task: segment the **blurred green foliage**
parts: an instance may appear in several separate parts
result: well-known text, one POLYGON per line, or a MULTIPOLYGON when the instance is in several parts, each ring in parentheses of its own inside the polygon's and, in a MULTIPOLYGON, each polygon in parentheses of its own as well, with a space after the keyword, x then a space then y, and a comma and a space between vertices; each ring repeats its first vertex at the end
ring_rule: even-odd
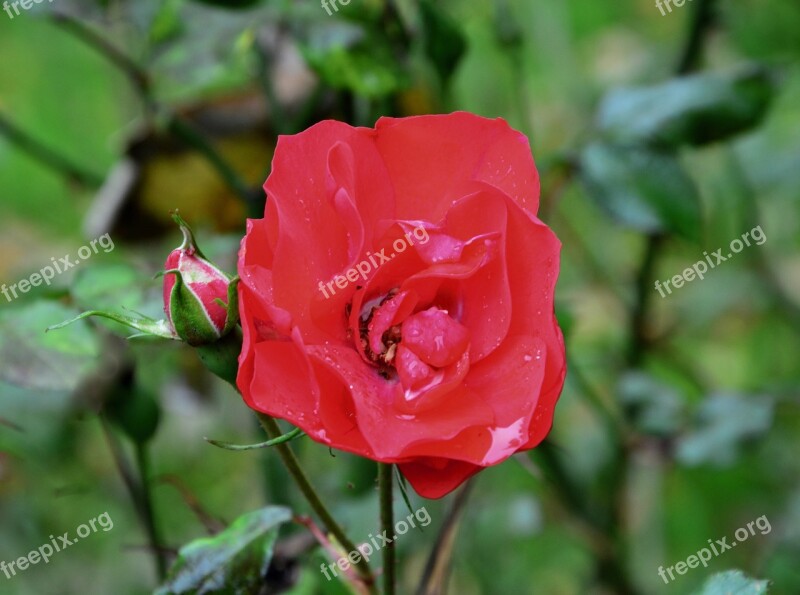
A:
MULTIPOLYGON (((0 560, 9 561, 107 511, 115 526, 10 579, 0 576, 0 592, 15 595, 48 593, 149 594, 157 585, 152 545, 165 565, 185 545, 171 579, 230 575, 232 558, 247 582, 275 555, 269 584, 300 594, 349 592, 343 583, 326 581, 318 566, 329 557, 300 540, 307 530, 288 521, 275 544, 274 524, 286 521, 281 504, 302 515, 309 512, 272 451, 236 453, 210 446, 203 437, 239 443, 264 441, 263 432, 230 387, 209 377, 189 350, 175 343, 123 342, 119 325, 85 322, 45 336, 42 329, 89 307, 161 315, 159 283, 151 278, 179 236, 163 223, 175 206, 200 227, 207 254, 232 272, 245 212, 256 213, 276 134, 296 132, 325 117, 371 126, 378 116, 465 110, 506 120, 529 136, 544 184, 540 216, 564 242, 557 300, 570 358, 567 382, 547 445, 480 474, 453 547, 450 592, 459 594, 754 593, 800 593, 800 367, 800 136, 800 5, 793 0, 696 0, 665 15, 645 0, 491 0, 352 0, 330 16, 316 1, 54 0, 10 18, 0 11, 0 124, 0 255, 0 283, 15 283, 108 229, 119 245, 11 303, 0 295, 0 560), (758 225, 767 239, 663 297, 653 288, 758 225), (658 573, 764 515, 772 526, 666 585, 658 573), (112 46, 100 48, 68 23, 78 23, 112 46), (214 562, 192 575, 193 562, 214 562), (107 179, 101 191, 91 179, 107 179)), ((378 531, 374 464, 300 439, 291 443, 325 499, 355 540, 378 531)), ((427 506, 434 523, 399 540, 401 594, 413 592, 453 500, 426 502, 411 494, 411 507, 427 506)))

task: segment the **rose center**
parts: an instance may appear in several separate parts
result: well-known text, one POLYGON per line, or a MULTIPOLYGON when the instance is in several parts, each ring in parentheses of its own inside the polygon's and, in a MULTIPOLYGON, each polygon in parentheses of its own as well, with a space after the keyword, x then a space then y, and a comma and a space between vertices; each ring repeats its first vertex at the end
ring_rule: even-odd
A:
POLYGON ((357 347, 363 358, 385 378, 390 379, 398 378, 406 388, 413 388, 421 385, 435 377, 438 371, 454 365, 461 360, 469 346, 469 331, 450 315, 448 310, 434 306, 418 311, 418 300, 415 295, 395 289, 384 295, 365 302, 360 312, 357 322, 358 342, 357 347))

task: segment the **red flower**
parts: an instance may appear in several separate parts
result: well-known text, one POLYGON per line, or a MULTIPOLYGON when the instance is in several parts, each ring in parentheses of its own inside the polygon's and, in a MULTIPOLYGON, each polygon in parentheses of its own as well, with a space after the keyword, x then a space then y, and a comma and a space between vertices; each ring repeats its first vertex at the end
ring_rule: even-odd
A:
POLYGON ((505 123, 465 113, 380 120, 374 130, 326 120, 297 135, 280 138, 266 188, 268 202, 264 220, 249 220, 239 259, 241 312, 244 340, 237 383, 249 407, 290 421, 324 444, 380 461, 396 463, 421 496, 440 498, 481 469, 538 444, 548 433, 565 374, 565 346, 553 312, 554 287, 559 269, 560 243, 550 229, 537 219, 539 180, 526 138, 505 123))

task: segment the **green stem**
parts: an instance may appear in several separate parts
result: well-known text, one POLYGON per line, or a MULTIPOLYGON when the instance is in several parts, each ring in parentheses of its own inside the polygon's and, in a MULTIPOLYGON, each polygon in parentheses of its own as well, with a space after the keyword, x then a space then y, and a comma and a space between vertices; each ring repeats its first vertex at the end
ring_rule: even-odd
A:
MULTIPOLYGON (((636 593, 636 589, 630 582, 623 561, 627 553, 625 512, 626 506, 625 497, 628 473, 632 454, 630 445, 623 442, 618 445, 618 452, 611 470, 611 483, 614 487, 610 513, 614 549, 601 559, 598 570, 600 580, 611 587, 614 592, 622 595, 636 593)), ((630 340, 627 362, 631 368, 641 367, 647 353, 653 345, 649 332, 650 307, 654 292, 650 286, 666 237, 659 234, 649 235, 636 282, 636 297, 630 321, 630 340)), ((676 69, 676 75, 685 75, 697 69, 700 64, 707 31, 713 23, 716 0, 698 0, 694 7, 689 33, 676 69)))
POLYGON ((34 138, 0 113, 0 135, 4 136, 22 150, 42 164, 54 170, 68 178, 87 188, 96 188, 102 185, 103 177, 83 168, 34 138))
POLYGON ((688 37, 676 70, 677 74, 682 75, 697 69, 699 65, 706 34, 710 28, 714 23, 714 10, 717 0, 699 0, 695 8, 688 37))
POLYGON ((657 235, 648 236, 643 260, 638 273, 635 286, 636 296, 630 322, 630 330, 631 338, 627 360, 631 367, 638 367, 642 362, 651 342, 648 325, 649 319, 649 308, 654 292, 651 284, 660 250, 664 243, 664 236, 657 235))
POLYGON ((164 557, 162 544, 153 506, 149 476, 149 459, 146 444, 137 441, 135 445, 136 461, 140 477, 140 492, 139 497, 141 504, 143 518, 149 542, 156 564, 159 581, 163 582, 167 574, 167 565, 164 557))
POLYGON ((133 503, 134 509, 139 520, 144 527, 150 542, 150 548, 160 579, 162 578, 161 569, 166 567, 163 557, 163 551, 160 547, 156 537, 155 524, 152 519, 152 503, 145 504, 145 495, 150 493, 148 489, 144 484, 146 473, 142 471, 141 459, 138 455, 140 480, 138 481, 134 476, 134 472, 118 441, 104 416, 101 415, 99 419, 108 446, 120 475, 133 503))
POLYGON ((382 550, 383 562, 383 575, 384 595, 395 595, 396 563, 393 502, 393 464, 378 463, 378 477, 380 497, 380 513, 381 527, 385 535, 390 536, 391 540, 382 550))
POLYGON ((253 202, 253 194, 247 184, 206 138, 190 124, 175 114, 168 114, 167 119, 167 128, 172 135, 181 140, 206 158, 229 188, 248 206, 253 202))
POLYGON ((151 87, 150 79, 146 72, 133 60, 100 35, 80 21, 65 13, 55 12, 53 16, 54 22, 96 50, 123 72, 133 83, 138 93, 144 98, 149 98, 151 87))
MULTIPOLYGON (((328 532, 333 534, 343 548, 348 552, 359 551, 355 544, 349 539, 344 531, 328 510, 307 477, 289 444, 284 442, 274 445, 285 466, 309 504, 320 519, 328 532)), ((257 412, 258 419, 264 430, 271 439, 275 439, 281 436, 282 432, 275 419, 265 414, 257 412)), ((377 593, 375 586, 375 579, 367 561, 362 558, 355 566, 357 571, 366 584, 371 593, 377 593)))
POLYGON ((291 124, 279 99, 273 82, 270 70, 270 57, 260 41, 256 40, 254 48, 258 66, 258 78, 264 95, 270 110, 272 126, 278 134, 286 134, 290 133, 289 128, 291 124))
POLYGON ((461 518, 466 508, 467 502, 475 484, 476 478, 470 478, 458 492, 453 500, 432 547, 415 595, 433 595, 447 592, 447 583, 450 572, 455 543, 461 518))
MULTIPOLYGON (((652 235, 648 237, 646 250, 636 283, 636 300, 631 321, 631 341, 628 356, 628 363, 635 368, 642 363, 645 353, 650 345, 650 339, 647 333, 648 310, 653 291, 650 285, 657 260, 665 238, 660 235, 652 235)), ((699 0, 695 6, 688 36, 676 69, 676 75, 686 75, 699 67, 707 31, 714 24, 714 10, 717 0, 699 0)))
MULTIPOLYGON (((328 532, 333 535, 347 552, 359 551, 355 544, 350 540, 324 504, 304 471, 277 422, 273 417, 256 411, 259 422, 277 451, 284 465, 305 498, 328 532)), ((241 332, 238 328, 226 338, 228 345, 223 345, 219 351, 214 353, 200 353, 202 361, 211 372, 230 383, 233 388, 239 392, 236 382, 236 372, 242 337, 241 332)), ((367 561, 362 558, 354 567, 366 585, 370 593, 377 593, 375 586, 375 579, 367 561)))

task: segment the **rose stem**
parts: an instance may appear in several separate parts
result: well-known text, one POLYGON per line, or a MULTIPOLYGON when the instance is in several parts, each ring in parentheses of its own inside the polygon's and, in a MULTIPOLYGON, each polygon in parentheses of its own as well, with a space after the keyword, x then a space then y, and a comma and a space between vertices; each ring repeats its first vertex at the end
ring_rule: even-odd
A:
MULTIPOLYGON (((333 534, 343 548, 348 552, 359 551, 330 513, 310 482, 288 442, 279 442, 274 445, 284 465, 310 506, 318 516, 329 533, 333 534)), ((201 360, 211 372, 227 382, 240 394, 236 381, 238 365, 238 354, 228 348, 221 351, 222 355, 227 357, 227 366, 217 362, 211 367, 208 358, 201 358, 201 360)), ((260 424, 270 439, 275 440, 283 436, 281 429, 274 417, 255 411, 260 424)), ((366 560, 362 558, 354 566, 370 593, 377 593, 375 585, 375 578, 366 560)), ((233 342, 241 340, 241 333, 237 331, 231 334, 233 342)))
POLYGON ((378 463, 378 478, 380 497, 380 512, 381 528, 391 541, 382 549, 383 563, 383 575, 384 595, 395 595, 396 559, 395 555, 393 501, 393 464, 378 463))
MULTIPOLYGON (((288 443, 281 443, 274 446, 288 471, 313 510, 318 516, 328 531, 335 536, 341 546, 348 552, 359 551, 325 506, 303 470, 296 456, 288 443)), ((262 413, 257 412, 258 419, 262 427, 270 438, 274 439, 282 435, 281 430, 274 418, 262 413)), ((359 574, 363 579, 371 593, 376 593, 374 576, 367 561, 362 558, 355 566, 359 574)))
MULTIPOLYGON (((623 561, 628 549, 625 532, 628 523, 625 498, 627 487, 627 478, 632 457, 632 447, 630 443, 617 444, 618 451, 615 464, 611 471, 612 483, 615 487, 615 497, 611 512, 613 532, 611 536, 615 546, 607 559, 600 561, 600 576, 615 592, 625 594, 637 592, 627 575, 623 561)), ((636 279, 636 297, 629 324, 630 342, 626 360, 629 367, 633 369, 641 368, 652 345, 649 330, 650 312, 653 294, 648 284, 654 275, 661 252, 668 238, 661 234, 652 234, 647 237, 647 243, 636 279)), ((698 69, 709 30, 715 23, 718 0, 700 0, 694 7, 687 40, 675 72, 679 76, 684 76, 698 69)))
POLYGON ((136 441, 135 448, 136 462, 140 477, 140 496, 146 531, 154 554, 159 579, 163 581, 167 575, 167 569, 164 557, 152 500, 151 485, 149 474, 149 458, 146 444, 136 441))
MULTIPOLYGON (((148 488, 138 481, 132 468, 112 430, 102 413, 99 418, 103 433, 117 468, 133 503, 135 511, 147 534, 150 547, 159 580, 163 580, 166 575, 166 562, 164 558, 164 550, 159 541, 157 527, 153 513, 152 502, 145 504, 145 493, 148 488)), ((139 466, 139 476, 144 477, 139 466)))
POLYGON ((416 591, 416 595, 427 595, 446 592, 447 583, 451 568, 455 542, 462 516, 466 509, 466 505, 473 490, 477 478, 473 477, 466 482, 456 495, 452 502, 432 547, 423 573, 416 591))
POLYGON ((104 180, 102 176, 74 162, 68 157, 59 153, 51 147, 42 143, 10 120, 4 115, 0 113, 0 135, 6 138, 12 143, 45 166, 88 189, 94 189, 100 187, 104 180))

